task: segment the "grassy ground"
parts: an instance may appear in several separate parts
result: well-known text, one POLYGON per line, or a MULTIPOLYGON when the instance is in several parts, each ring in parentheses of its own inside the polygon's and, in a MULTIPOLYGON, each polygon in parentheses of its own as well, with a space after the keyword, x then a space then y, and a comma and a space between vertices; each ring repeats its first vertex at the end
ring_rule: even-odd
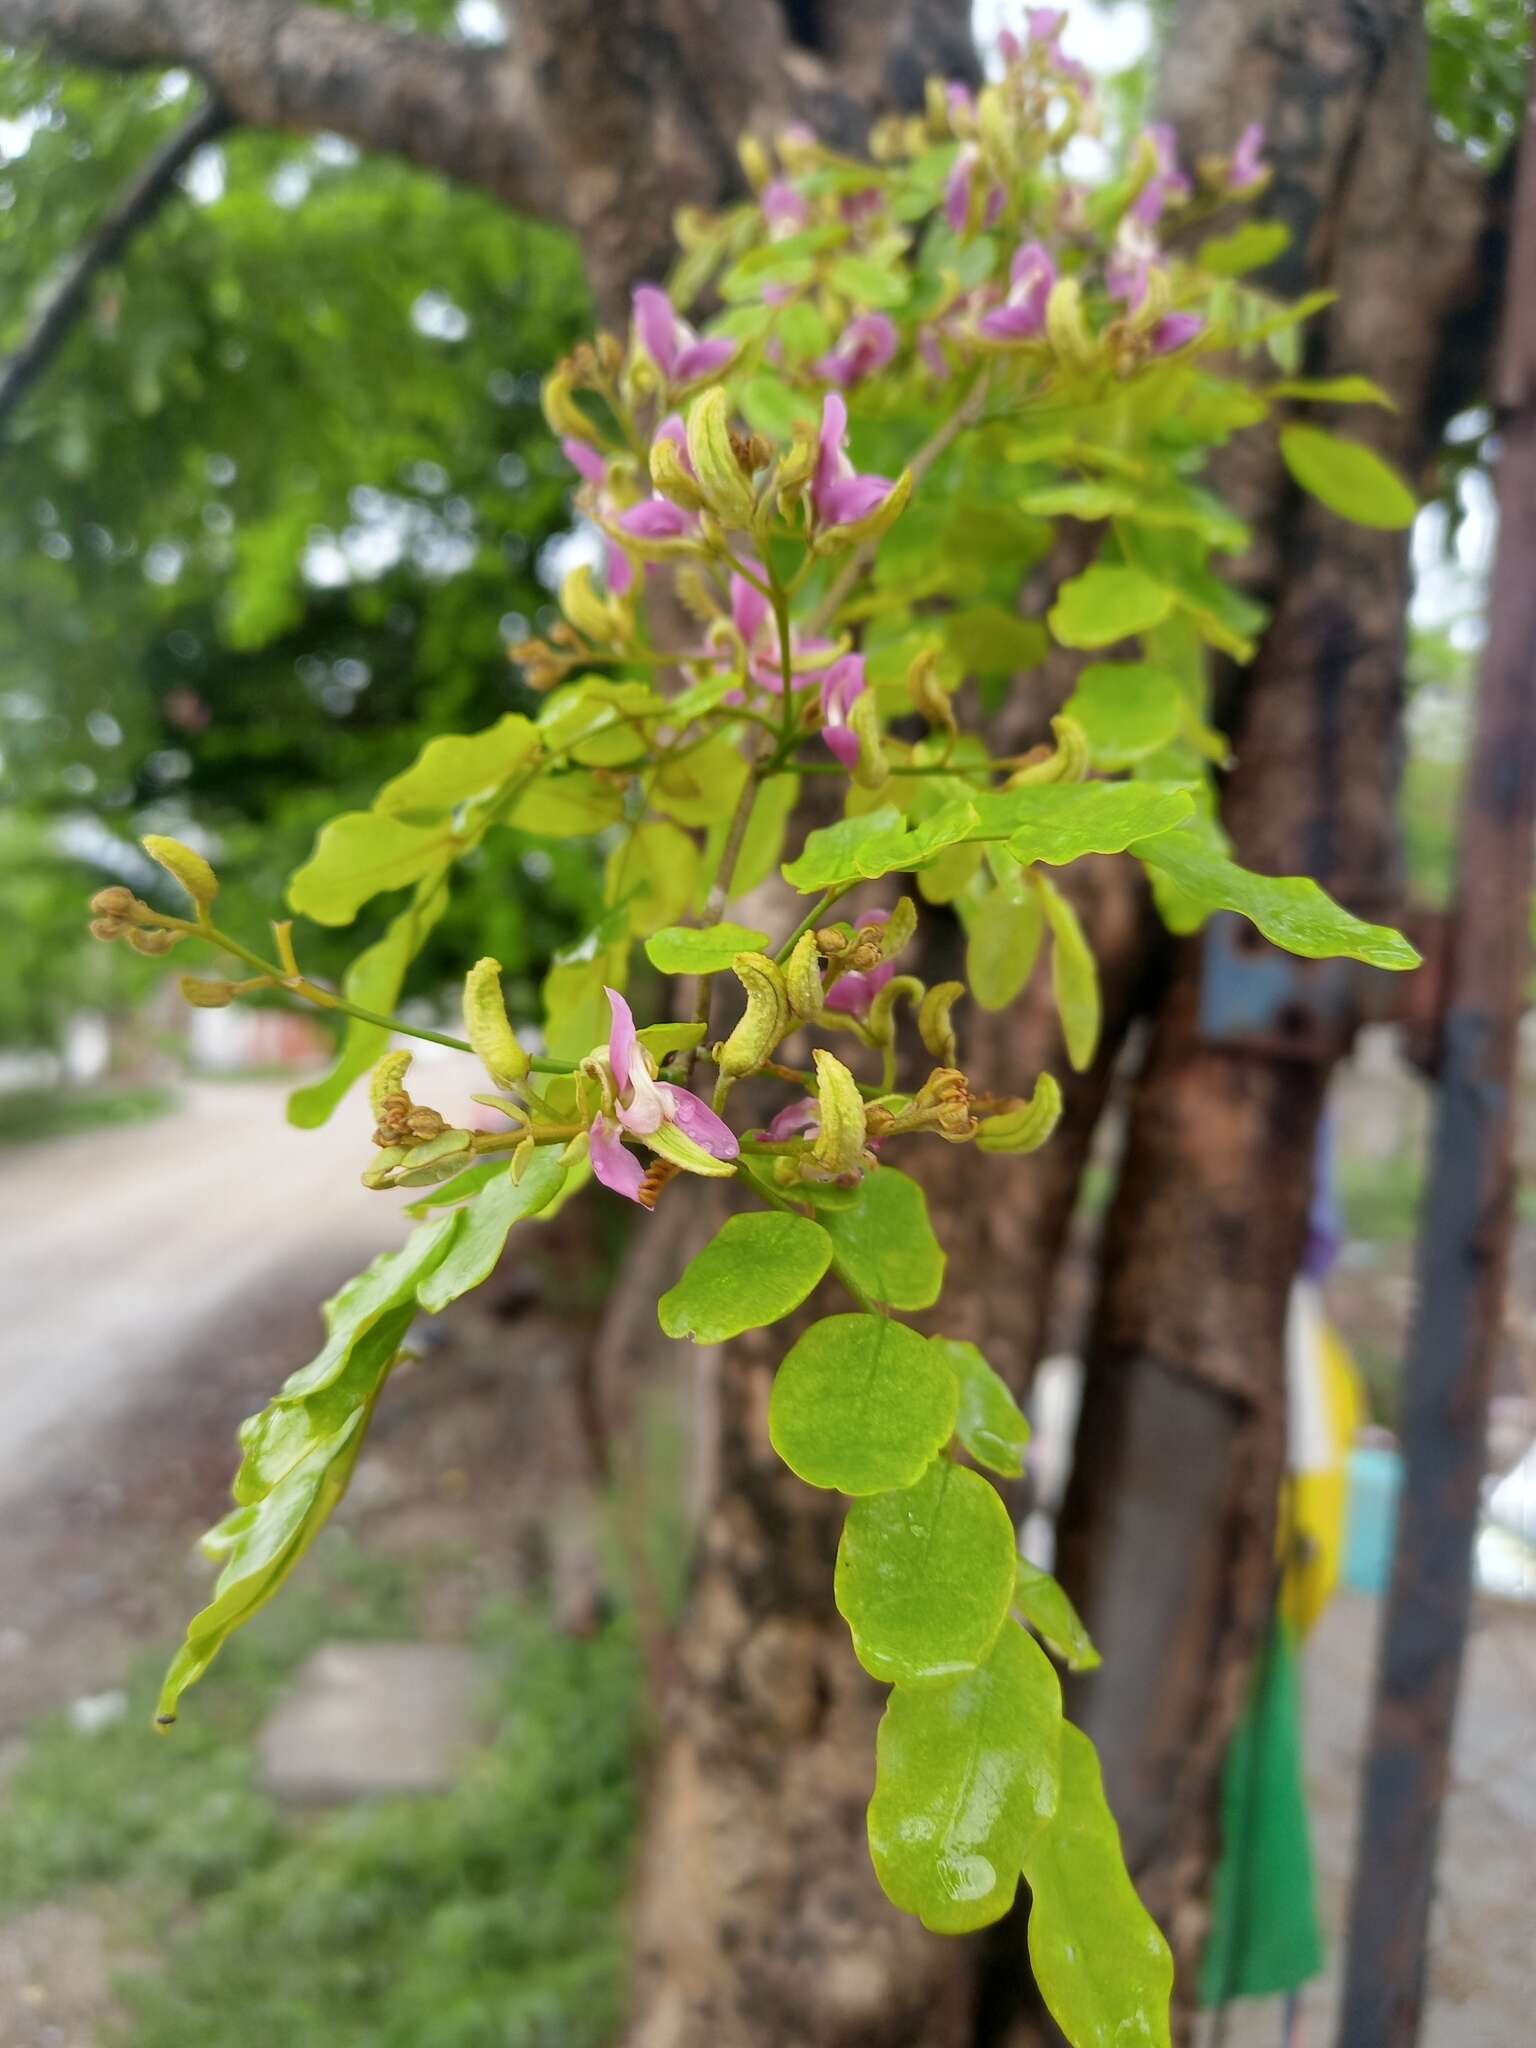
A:
POLYGON ((122 1976, 109 2040, 126 2048, 528 2048, 595 2048, 612 2031, 622 1970, 619 1913, 633 1813, 632 1745, 639 1690, 636 1660, 621 1624, 581 1643, 562 1638, 527 1610, 500 1603, 483 1614, 477 1632, 494 1688, 494 1736, 458 1786, 441 1796, 368 1802, 316 1818, 292 1816, 259 1788, 253 1735, 297 1665, 321 1639, 412 1635, 420 1590, 408 1569, 333 1538, 308 1577, 232 1645, 170 1740, 144 1739, 159 1663, 135 1674, 126 1715, 92 1734, 57 1716, 30 1735, 0 1811, 0 1916, 55 1900, 83 1903, 107 1925, 115 1949, 155 1960, 122 1976))
POLYGON ((0 1094, 0 1144, 19 1144, 111 1126, 144 1122, 159 1116, 173 1107, 176 1099, 172 1089, 155 1086, 108 1086, 83 1089, 24 1090, 0 1094))

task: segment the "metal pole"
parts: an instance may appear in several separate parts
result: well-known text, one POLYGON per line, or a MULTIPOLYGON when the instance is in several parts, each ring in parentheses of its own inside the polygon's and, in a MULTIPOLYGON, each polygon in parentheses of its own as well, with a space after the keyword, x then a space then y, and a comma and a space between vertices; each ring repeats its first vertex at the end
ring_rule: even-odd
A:
POLYGON ((1384 1620, 1358 1845, 1339 2048, 1410 2048, 1420 2039, 1436 1853, 1471 1600, 1471 1569, 1485 1456, 1486 1419, 1501 1319, 1510 1230, 1519 1014, 1528 966, 1536 783, 1536 111, 1528 103, 1518 174, 1494 396, 1499 415, 1499 534, 1459 834, 1457 903, 1451 929, 1439 1087, 1429 1178, 1416 1255, 1417 1308, 1406 1360, 1404 1446, 1406 1471, 1395 1564, 1384 1620))

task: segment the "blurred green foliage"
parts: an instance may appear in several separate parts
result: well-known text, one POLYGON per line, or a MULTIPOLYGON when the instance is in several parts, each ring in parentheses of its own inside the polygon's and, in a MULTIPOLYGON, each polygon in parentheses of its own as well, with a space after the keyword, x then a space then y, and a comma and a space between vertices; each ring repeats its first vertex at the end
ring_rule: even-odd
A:
POLYGON ((111 2037, 131 2048, 575 2048, 595 2048, 612 2036, 622 1973, 621 1902, 635 1805, 632 1759, 640 1670, 627 1629, 613 1624, 585 1642, 562 1637, 525 1609, 493 1608, 480 1623, 480 1645, 496 1686, 487 1703, 493 1734, 457 1786, 442 1795, 368 1802, 315 1819, 285 1813, 258 1785, 253 1736, 298 1663, 323 1639, 397 1638, 414 1632, 418 1591, 406 1567, 331 1536, 318 1552, 310 1579, 231 1648, 218 1701, 165 1742, 147 1734, 156 1678, 148 1667, 132 1685, 124 1719, 88 1734, 58 1716, 31 1733, 0 1810, 0 1908, 19 1909, 91 1886, 90 1900, 137 1955, 157 1958, 122 1981, 120 2002, 128 2016, 111 2037))
MULTIPOLYGON (((362 159, 340 140, 237 133, 204 151, 171 201, 95 288, 90 310, 5 428, 0 468, 0 916, 28 931, 26 960, 0 1000, 0 1043, 40 1043, 74 1003, 126 1000, 144 979, 124 950, 82 947, 80 893, 109 876, 142 880, 131 840, 144 829, 214 836, 233 919, 270 916, 321 819, 367 797, 437 729, 475 729, 525 701, 504 649, 546 605, 538 554, 565 525, 568 473, 538 413, 538 380, 587 316, 577 256, 568 240, 390 159, 362 159)), ((0 350, 16 346, 49 283, 147 155, 196 103, 185 78, 102 79, 10 56, 0 66, 0 350)), ((583 923, 589 887, 584 856, 502 838, 475 886, 459 893, 417 984, 428 989, 473 950, 496 952, 515 986, 583 923)), ((305 964, 334 972, 358 941, 309 934, 305 964)), ((452 10, 417 9, 428 27, 452 10)))

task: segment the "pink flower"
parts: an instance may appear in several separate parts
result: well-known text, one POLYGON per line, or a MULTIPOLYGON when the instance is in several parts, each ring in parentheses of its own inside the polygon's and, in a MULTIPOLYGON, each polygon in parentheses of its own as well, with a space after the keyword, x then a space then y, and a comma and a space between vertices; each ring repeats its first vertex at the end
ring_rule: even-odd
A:
POLYGON ((1250 123, 1243 131, 1229 161, 1227 179, 1229 191, 1240 194, 1251 190, 1268 175, 1268 166, 1262 161, 1261 154, 1265 137, 1264 125, 1260 123, 1250 123))
POLYGON ((848 415, 846 401, 835 391, 824 397, 819 442, 819 453, 810 491, 817 520, 823 527, 851 524, 865 518, 883 503, 893 488, 892 481, 879 475, 857 473, 845 452, 848 415))
MULTIPOLYGON (((977 145, 967 142, 959 149, 946 182, 944 212, 949 227, 957 234, 965 233, 971 218, 975 178, 981 159, 977 145)), ((1000 215, 1004 196, 1001 188, 994 186, 988 192, 983 207, 982 226, 990 228, 1000 215)))
MULTIPOLYGON (((784 682, 781 643, 777 621, 766 595, 746 576, 733 571, 729 585, 731 618, 747 655, 748 672, 751 682, 764 691, 781 696, 784 682)), ((790 647, 791 685, 797 688, 807 678, 799 672, 800 659, 806 654, 824 651, 832 644, 823 637, 801 637, 792 627, 790 647)), ((756 575, 762 575, 761 564, 750 560, 744 565, 756 575)))
POLYGON ((759 196, 759 202, 771 239, 776 240, 800 230, 808 224, 810 215, 808 203, 794 185, 782 178, 768 183, 759 196))
POLYGON ((765 1137, 770 1141, 782 1141, 807 1132, 820 1130, 820 1109, 817 1101, 808 1097, 786 1106, 775 1114, 766 1129, 765 1137))
POLYGON ((716 374, 736 353, 736 344, 726 339, 701 340, 677 314, 665 291, 655 285, 640 285, 632 295, 634 330, 640 345, 667 383, 687 384, 716 374))
POLYGON ((812 367, 824 380, 845 389, 882 369, 892 360, 897 348, 897 332, 891 319, 883 312, 869 312, 857 317, 846 326, 833 349, 818 359, 812 367))
POLYGON ((1093 90, 1091 76, 1085 66, 1065 53, 1059 44, 1067 21, 1067 11, 1063 9, 1034 8, 1026 11, 1026 35, 1029 43, 1040 48, 1049 66, 1060 79, 1075 85, 1085 92, 1093 90))
MULTIPOLYGON (((613 1084, 611 1111, 607 1105, 594 1117, 589 1134, 589 1154, 594 1174, 604 1185, 638 1203, 645 1174, 640 1162, 623 1143, 626 1133, 648 1142, 665 1126, 681 1134, 698 1152, 720 1161, 735 1160, 740 1150, 735 1134, 700 1098, 685 1089, 656 1081, 650 1060, 638 1040, 630 1007, 619 992, 605 987, 612 1019, 606 1057, 613 1084)), ((686 1166, 675 1144, 667 1147, 667 1156, 686 1166)))
POLYGON ((686 537, 693 532, 697 524, 696 515, 664 498, 654 496, 620 514, 618 524, 623 531, 641 540, 668 540, 686 537))
POLYGON ((600 451, 573 437, 565 437, 560 442, 562 453, 585 481, 599 486, 605 481, 606 465, 600 451))
POLYGON ((824 673, 820 691, 820 705, 822 720, 822 738, 829 749, 844 767, 851 770, 857 763, 859 752, 858 736, 848 727, 848 717, 854 703, 863 693, 866 687, 864 658, 857 654, 847 654, 831 664, 824 673))
POLYGON ((1163 316, 1152 330, 1151 342, 1154 353, 1165 354, 1184 346, 1202 332, 1206 323, 1202 316, 1189 312, 1173 312, 1163 316))
MULTIPOLYGON (((866 1015, 876 995, 893 977, 896 971, 894 962, 883 961, 867 969, 850 971, 839 976, 832 984, 826 995, 825 1008, 861 1018, 866 1015)), ((864 914, 858 921, 861 926, 880 925, 888 921, 889 911, 877 909, 864 914)))
POLYGON ((1050 255, 1039 242, 1022 245, 1011 260, 1009 288, 1003 306, 984 315, 978 323, 978 333, 997 341, 1021 341, 1035 338, 1044 333, 1047 303, 1056 281, 1056 268, 1050 255))
POLYGON ((843 194, 838 201, 839 215, 843 222, 852 226, 864 223, 879 215, 883 208, 885 196, 881 188, 872 186, 843 194))
POLYGON ((1133 202, 1130 211, 1131 217, 1144 226, 1151 227, 1160 219, 1168 200, 1187 198, 1191 189, 1190 182, 1178 167, 1176 139, 1172 127, 1166 123, 1154 123, 1145 132, 1153 147, 1157 166, 1152 177, 1133 202))

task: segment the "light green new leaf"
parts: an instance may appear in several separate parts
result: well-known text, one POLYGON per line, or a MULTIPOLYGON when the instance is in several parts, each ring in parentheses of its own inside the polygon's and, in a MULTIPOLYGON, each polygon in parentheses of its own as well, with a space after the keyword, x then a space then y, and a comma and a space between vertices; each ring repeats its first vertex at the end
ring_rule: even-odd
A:
POLYGON ((1014 1606, 1054 1652, 1074 1673, 1096 1669, 1102 1661, 1064 1587, 1049 1573, 1023 1559, 1019 1559, 1014 1606))
POLYGON ((1089 854, 1115 854, 1154 834, 1169 832, 1193 815, 1194 801, 1186 787, 1150 782, 1094 782, 1032 785, 1011 791, 978 794, 973 803, 979 814, 978 832, 1006 839, 1009 852, 1024 865, 1038 861, 1062 866, 1089 854))
POLYGON ((697 1022, 677 1023, 665 1022, 641 1027, 637 1032, 637 1038, 659 1063, 676 1052, 688 1050, 700 1043, 705 1035, 705 1026, 697 1022))
POLYGON ((1086 735, 1093 766, 1111 770, 1124 768, 1169 744, 1180 732, 1186 712, 1186 699, 1178 677, 1166 670, 1142 663, 1096 663, 1083 669, 1074 691, 1062 708, 1062 714, 1077 723, 1086 735))
POLYGON ((1023 1861, 1056 1810, 1062 1728, 1060 1686, 1047 1661, 1020 1628, 1007 1624, 983 1667, 947 1683, 896 1689, 888 1703, 877 1737, 876 1782, 867 1817, 870 1850, 879 1881, 891 1901, 937 1933, 965 1933, 999 1920, 1013 1902, 1023 1861))
POLYGON ((1023 1455, 1030 1438, 1030 1426, 1007 1387, 976 1345, 967 1341, 935 1338, 955 1373, 959 1389, 956 1433, 967 1451, 980 1464, 1005 1477, 1016 1478, 1023 1473, 1023 1455))
POLYGON ((422 827, 371 811, 345 813, 322 826, 312 855, 291 877, 288 893, 291 908, 323 925, 342 926, 351 922, 362 904, 378 893, 402 888, 447 865, 457 850, 458 841, 444 826, 422 827))
POLYGON ((976 1472, 940 1457, 910 1486, 857 1501, 847 1516, 838 1550, 834 1586, 837 1607, 850 1628, 859 1662, 880 1681, 913 1684, 952 1677, 980 1665, 998 1638, 1013 1598, 1017 1558, 1012 1521, 993 1485, 976 1472))
MULTIPOLYGON (((440 877, 432 877, 419 884, 411 904, 391 921, 383 937, 355 958, 344 974, 342 988, 347 1000, 376 1012, 391 1012, 399 998, 407 970, 448 905, 448 891, 440 877)), ((339 1057, 327 1075, 290 1093, 286 1112, 289 1123, 308 1130, 323 1125, 344 1096, 386 1050, 390 1034, 385 1027, 349 1017, 339 1057)))
POLYGON ((834 1266, 851 1288, 867 1298, 898 1310, 918 1310, 931 1306, 941 1293, 946 1260, 928 1218, 926 1195, 920 1184, 895 1168, 880 1167, 861 1182, 856 1203, 826 1212, 825 1227, 832 1240, 834 1266))
POLYGON ((944 804, 932 817, 913 826, 892 805, 810 832, 800 855, 781 870, 786 880, 802 893, 849 886, 860 879, 874 879, 886 873, 912 871, 925 866, 946 848, 971 837, 978 815, 974 804, 963 799, 944 804))
POLYGON ((1059 1793, 1055 1817, 1026 1851, 1022 1867, 1032 1895, 1027 1941, 1035 1978, 1051 2014, 1074 2048, 1168 2048, 1173 1965, 1167 1944, 1140 1901, 1125 1868, 1117 1827, 1104 1796, 1098 1760, 1090 1739, 1068 1722, 1062 1727, 1059 1793))
POLYGON ((1152 628, 1168 617, 1176 600, 1173 592, 1136 568, 1096 562, 1080 575, 1063 583, 1048 616, 1051 631, 1062 645, 1085 648, 1103 647, 1152 628))
POLYGON ((560 1145, 535 1148, 518 1181, 513 1182, 510 1165, 483 1187, 460 1213, 460 1228, 446 1257, 422 1283, 418 1292, 419 1306, 428 1313, 438 1313, 462 1295, 482 1284, 491 1274, 503 1252, 509 1232, 516 1223, 539 1214, 560 1192, 566 1176, 560 1145))
POLYGON ((776 1321, 803 1302, 827 1271, 833 1248, 826 1231, 809 1218, 780 1212, 754 1212, 730 1217, 713 1239, 690 1262, 675 1285, 658 1302, 658 1321, 665 1334, 703 1344, 717 1343, 776 1321))
POLYGON ((1363 526, 1391 530, 1410 526, 1419 508, 1414 496, 1399 474, 1371 449, 1312 426, 1294 425, 1282 429, 1279 437, 1282 456, 1294 479, 1330 510, 1363 526))
POLYGON ((1399 409, 1390 395, 1371 379, 1357 374, 1347 374, 1333 377, 1284 379, 1268 386, 1265 395, 1271 398, 1301 399, 1319 403, 1370 404, 1391 411, 1399 409))
POLYGON ((1282 223, 1249 221, 1230 233, 1209 238, 1200 244, 1195 258, 1200 267, 1215 276, 1235 277, 1268 264, 1285 250, 1291 239, 1289 230, 1282 223))
POLYGON ((651 780, 649 799, 651 808, 685 825, 704 826, 731 819, 749 772, 748 764, 733 736, 721 732, 701 745, 692 746, 677 759, 661 766, 651 780))
POLYGON ((810 1484, 860 1496, 915 1483, 952 1432, 957 1404, 956 1381, 944 1358, 918 1333, 885 1317, 849 1314, 822 1319, 802 1335, 780 1365, 770 1397, 769 1432, 775 1451, 798 1477, 810 1484))
POLYGON ((699 863, 697 843, 689 833, 666 821, 652 820, 637 825, 612 851, 605 868, 605 900, 612 905, 628 900, 630 931, 640 938, 672 923, 689 907, 695 892, 699 863))
POLYGON ((1035 963, 1044 928, 1039 898, 1032 889, 1018 895, 1001 886, 990 891, 969 915, 967 935, 967 977, 973 998, 984 1010, 995 1011, 1007 1008, 1024 988, 1035 963))
POLYGON ((427 822, 442 818, 458 804, 481 793, 498 788, 537 754, 541 741, 531 720, 516 714, 507 714, 490 727, 472 735, 445 735, 430 740, 410 767, 384 785, 375 799, 373 809, 384 814, 427 822))
MULTIPOLYGON (((1043 875, 1035 877, 1052 935, 1052 987, 1069 1060, 1076 1071, 1085 1071, 1091 1064, 1097 1044, 1101 1019, 1101 1004, 1096 962, 1072 906, 1043 875)), ((1149 844, 1161 846, 1162 837, 1149 844)))
POLYGON ((624 790, 612 782, 600 782, 592 774, 564 773, 557 775, 543 775, 533 780, 518 798, 508 821, 517 829, 552 838, 584 837, 619 821, 624 811, 624 790))
POLYGON ((1138 857, 1164 874, 1198 911, 1229 910, 1247 917, 1275 945, 1310 958, 1350 957, 1383 969, 1404 970, 1418 966, 1420 956, 1401 934, 1388 927, 1363 921, 1337 904, 1309 877, 1270 877, 1248 872, 1192 831, 1166 834, 1133 849, 1138 857))
POLYGON ((242 1460, 233 1488, 236 1507, 205 1539, 204 1548, 223 1563, 211 1602, 190 1621, 185 1642, 167 1672, 156 1714, 162 1726, 175 1720, 180 1693, 202 1676, 229 1635, 272 1597, 345 1491, 371 1411, 417 1309, 417 1289, 447 1255, 460 1227, 461 1211, 414 1230, 401 1250, 378 1258, 326 1304, 326 1342, 312 1364, 291 1375, 274 1401, 241 1427, 242 1460))
POLYGON ((738 953, 761 951, 767 944, 768 934, 728 921, 707 927, 670 926, 655 933, 644 943, 647 956, 658 971, 668 974, 707 974, 726 970, 738 953))
POLYGON ((904 303, 910 291, 910 281, 905 271, 878 263, 868 258, 852 255, 842 255, 832 265, 829 281, 833 289, 861 306, 872 308, 890 308, 904 303))

